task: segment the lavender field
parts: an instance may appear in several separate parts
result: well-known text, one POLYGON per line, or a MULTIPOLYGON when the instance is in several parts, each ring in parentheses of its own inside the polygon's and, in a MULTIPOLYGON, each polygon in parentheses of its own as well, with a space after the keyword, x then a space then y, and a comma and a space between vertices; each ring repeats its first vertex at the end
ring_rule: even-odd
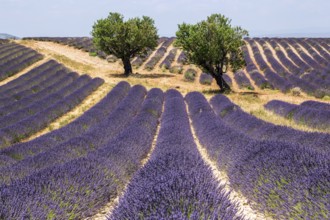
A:
MULTIPOLYGON (((0 85, 0 219, 109 219, 113 220, 138 219, 330 219, 330 104, 328 100, 330 93, 330 39, 324 38, 247 38, 242 49, 247 66, 243 69, 228 73, 224 77, 241 99, 249 100, 241 92, 253 92, 257 97, 271 96, 259 106, 263 112, 314 130, 310 131, 274 123, 260 118, 252 110, 248 111, 229 95, 202 92, 163 88, 156 82, 138 78, 119 81, 89 73, 81 74, 65 66, 61 62, 14 42, 0 40, 0 72, 7 81, 0 85), (63 116, 80 109, 81 113, 68 122, 47 132, 39 133, 63 116), (97 99, 95 93, 102 90, 104 94, 88 108, 81 110, 82 103, 97 99), (299 87, 301 95, 292 96, 293 89, 299 87), (31 67, 37 61, 42 63, 31 67), (274 99, 274 92, 280 99, 274 99)), ((189 65, 185 54, 173 46, 174 38, 160 38, 155 52, 150 50, 146 56, 134 58, 132 65, 149 73, 174 75, 169 71, 174 67, 182 67, 182 81, 193 84, 192 88, 200 84, 211 87, 214 80, 208 74, 189 65)), ((102 56, 102 52, 94 49, 90 38, 26 38, 25 41, 52 41, 102 56)))

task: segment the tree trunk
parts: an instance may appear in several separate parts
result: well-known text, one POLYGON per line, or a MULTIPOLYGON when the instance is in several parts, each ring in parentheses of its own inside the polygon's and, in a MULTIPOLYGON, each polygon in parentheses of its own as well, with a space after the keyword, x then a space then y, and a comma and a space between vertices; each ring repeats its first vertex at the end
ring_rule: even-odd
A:
POLYGON ((124 67, 125 73, 123 73, 127 76, 131 75, 132 73, 132 67, 130 61, 130 59, 122 59, 124 67))
POLYGON ((214 76, 212 77, 215 78, 217 84, 220 88, 220 92, 222 92, 222 93, 231 91, 231 88, 230 87, 223 78, 222 75, 223 74, 214 74, 214 73, 210 75, 214 76))

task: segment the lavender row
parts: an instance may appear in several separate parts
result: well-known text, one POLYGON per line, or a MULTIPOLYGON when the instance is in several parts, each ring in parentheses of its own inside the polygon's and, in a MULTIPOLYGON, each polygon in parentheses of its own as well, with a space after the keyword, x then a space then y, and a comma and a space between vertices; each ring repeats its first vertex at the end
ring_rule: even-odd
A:
POLYGON ((242 70, 240 70, 234 73, 234 78, 236 82, 240 89, 245 89, 254 90, 254 87, 252 86, 250 81, 245 74, 246 73, 242 70))
MULTIPOLYGON (((34 173, 56 165, 62 164, 83 156, 88 154, 89 152, 97 150, 113 139, 128 126, 136 114, 138 114, 145 96, 146 92, 145 88, 141 86, 134 86, 131 90, 128 95, 117 107, 110 115, 103 118, 103 121, 93 127, 80 135, 60 144, 54 145, 49 148, 42 147, 42 149, 38 149, 38 153, 35 151, 32 152, 37 154, 29 156, 19 161, 17 164, 1 169, 0 180, 0 184, 9 184, 16 180, 21 179, 34 173)), ((16 158, 22 154, 15 154, 16 158)))
MULTIPOLYGON (((7 146, 18 142, 22 139, 27 137, 40 130, 44 128, 55 119, 64 114, 72 109, 77 105, 86 97, 102 84, 103 84, 103 80, 99 78, 95 78, 87 84, 66 97, 61 99, 57 102, 45 109, 39 112, 16 123, 1 129, 0 131, 1 135, 1 146, 2 148, 7 146)), ((49 99, 55 99, 58 95, 54 95, 49 99)), ((47 102, 47 100, 44 101, 47 102)))
POLYGON ((247 39, 246 41, 252 48, 253 54, 257 64, 258 64, 259 68, 263 71, 269 68, 268 64, 266 62, 262 56, 260 51, 257 45, 256 41, 255 41, 251 39, 247 39))
POLYGON ((280 64, 274 56, 267 43, 263 39, 259 39, 258 42, 262 45, 263 51, 268 62, 272 68, 273 69, 274 69, 276 73, 280 75, 284 75, 287 74, 287 70, 280 64))
POLYGON ((280 76, 271 70, 270 69, 266 69, 264 73, 267 79, 273 86, 281 91, 281 92, 286 93, 290 91, 294 86, 284 78, 280 76))
POLYGON ((305 59, 305 63, 306 62, 316 69, 322 69, 324 64, 325 65, 328 63, 316 53, 314 51, 314 54, 308 53, 312 51, 308 49, 308 44, 304 44, 304 42, 305 41, 301 40, 294 39, 293 42, 294 42, 293 44, 298 51, 299 49, 299 53, 302 58, 305 59), (307 51, 307 53, 303 50, 304 49, 308 50, 307 51), (319 58, 323 61, 321 61, 316 58, 319 58), (326 63, 323 63, 324 62, 326 63))
POLYGON ((300 56, 303 60, 306 63, 311 67, 317 69, 321 68, 320 67, 320 65, 313 59, 303 51, 299 44, 295 39, 291 38, 285 40, 296 49, 300 56))
POLYGON ((15 74, 34 63, 43 58, 44 57, 40 54, 35 53, 37 52, 30 52, 30 53, 23 55, 25 56, 15 58, 12 60, 10 60, 2 65, 0 72, 0 80, 2 80, 15 74))
MULTIPOLYGON (((105 98, 104 98, 81 116, 72 122, 65 126, 59 129, 46 134, 39 137, 28 142, 20 143, 14 145, 4 149, 0 153, 0 157, 5 158, 9 163, 3 162, 0 167, 7 166, 11 165, 16 162, 22 160, 27 157, 30 157, 45 151, 55 146, 63 143, 71 139, 81 135, 87 131, 95 128, 95 126, 104 121, 123 99, 128 93, 130 89, 130 85, 126 82, 120 82, 107 94, 105 98)), ((130 101, 135 102, 135 100, 134 99, 126 101, 128 102, 130 101)))
POLYGON ((201 219, 241 219, 236 216, 237 208, 228 200, 228 196, 222 192, 223 188, 213 179, 211 169, 205 164, 198 151, 191 132, 185 104, 182 95, 178 92, 174 90, 168 90, 165 96, 165 101, 164 112, 162 117, 160 130, 155 149, 146 165, 140 170, 136 174, 130 182, 124 195, 120 200, 118 205, 113 212, 109 219, 201 219))
POLYGON ((82 157, 61 165, 57 165, 36 173, 18 181, 13 182, 10 186, 0 186, 0 215, 6 219, 17 219, 26 218, 47 219, 50 215, 54 218, 59 219, 80 219, 88 217, 94 214, 110 201, 113 201, 123 189, 123 185, 127 184, 133 174, 138 170, 141 165, 141 161, 147 154, 150 150, 157 126, 159 117, 161 113, 163 95, 161 90, 157 89, 151 89, 143 104, 141 111, 134 119, 127 129, 120 133, 116 138, 105 145, 99 150, 93 151, 82 157))
POLYGON ((20 92, 32 87, 32 86, 37 85, 43 80, 47 78, 51 75, 55 74, 57 70, 65 70, 64 66, 63 66, 59 64, 55 61, 51 60, 29 71, 23 75, 18 78, 13 80, 2 86, 0 86, 0 97, 9 97, 16 93, 20 92))
POLYGON ((317 98, 322 98, 326 95, 330 95, 330 90, 325 90, 327 89, 320 88, 320 86, 316 85, 298 77, 293 75, 289 75, 285 78, 287 78, 287 80, 295 86, 300 88, 303 91, 309 95, 314 96, 317 98))
POLYGON ((273 87, 258 70, 252 70, 254 71, 249 71, 248 74, 249 74, 251 78, 260 89, 264 89, 268 88, 269 89, 273 89, 273 87))
MULTIPOLYGON (((137 68, 141 66, 150 56, 153 52, 153 50, 149 49, 148 49, 146 53, 147 54, 140 55, 135 58, 132 62, 132 66, 136 67, 137 68)), ((166 37, 162 37, 160 38, 159 38, 157 42, 158 44, 159 45, 163 43, 167 40, 169 39, 166 37)))
POLYGON ((225 96, 218 95, 213 98, 211 103, 213 108, 216 113, 223 121, 227 126, 254 139, 259 140, 268 140, 285 142, 291 144, 298 144, 315 150, 316 151, 326 154, 330 151, 330 136, 329 134, 314 132, 305 132, 293 129, 289 127, 277 125, 264 121, 252 115, 245 112, 238 106, 234 104, 225 96))
POLYGON ((329 61, 328 62, 325 58, 318 54, 317 50, 315 50, 312 46, 311 48, 310 44, 305 41, 299 41, 300 45, 305 49, 307 50, 310 55, 319 65, 323 67, 328 65, 329 61))
POLYGON ((33 103, 24 108, 16 110, 7 115, 0 117, 1 122, 0 128, 4 128, 16 123, 25 118, 34 115, 39 112, 42 111, 60 100, 71 94, 75 91, 84 86, 88 84, 91 79, 89 76, 85 75, 80 77, 79 78, 57 92, 56 93, 52 93, 45 97, 33 103))
POLYGON ((28 53, 32 51, 33 50, 27 49, 27 48, 17 44, 8 44, 12 46, 5 47, 7 48, 2 48, 2 50, 0 52, 0 64, 3 68, 3 64, 4 64, 9 61, 19 56, 23 56, 28 53))
POLYGON ((213 78, 210 74, 205 73, 201 73, 199 80, 200 84, 206 85, 210 85, 212 84, 213 78))
POLYGON ((310 100, 308 101, 304 101, 304 102, 300 104, 300 106, 304 106, 307 107, 321 110, 330 111, 330 103, 327 103, 315 101, 310 100))
POLYGON ((162 68, 169 70, 173 61, 175 60, 176 52, 177 54, 177 49, 175 48, 173 48, 165 58, 160 64, 159 67, 162 68))
MULTIPOLYGON (((8 90, 9 92, 7 97, 4 97, 0 98, 0 107, 1 109, 7 106, 10 106, 14 104, 20 103, 21 100, 30 98, 31 97, 39 95, 40 93, 44 94, 46 92, 47 95, 47 90, 44 90, 47 88, 51 86, 55 83, 61 80, 69 75, 72 76, 78 76, 78 74, 74 73, 67 73, 67 71, 63 69, 58 69, 60 70, 53 71, 53 73, 50 72, 50 71, 45 74, 36 80, 36 81, 43 80, 38 83, 39 84, 34 85, 31 87, 24 90, 20 91, 22 89, 12 90, 8 90)), ((1 112, 0 115, 4 115, 1 112)), ((33 84, 35 84, 34 81, 33 84)))
POLYGON ((168 38, 167 40, 163 42, 160 48, 158 48, 153 56, 145 65, 144 68, 148 70, 153 70, 156 65, 164 56, 167 51, 168 48, 173 41, 175 39, 171 38, 168 38))
POLYGON ((312 39, 307 40, 308 43, 318 51, 316 52, 319 52, 322 57, 327 61, 328 60, 329 62, 330 58, 330 54, 326 49, 321 46, 322 44, 318 42, 319 41, 312 39))
MULTIPOLYGON (((188 103, 190 115, 198 137, 212 159, 217 162, 218 168, 227 172, 231 186, 235 189, 240 191, 251 203, 252 207, 257 209, 267 215, 276 219, 293 219, 302 218, 307 219, 311 218, 318 219, 327 218, 330 212, 329 202, 330 196, 328 192, 330 188, 330 184, 328 180, 330 176, 329 169, 329 158, 301 146, 274 141, 260 141, 251 139, 227 126, 221 118, 216 116, 209 105, 206 99, 198 92, 187 94, 186 99, 188 103)), ((216 96, 211 99, 211 103, 218 101, 216 96)))
POLYGON ((302 79, 315 85, 318 85, 319 88, 326 92, 326 94, 329 94, 330 88, 329 89, 330 81, 330 75, 327 71, 323 70, 324 71, 318 71, 314 70, 310 72, 303 75, 302 75, 301 79, 302 79))
POLYGON ((184 51, 182 51, 179 55, 177 59, 177 63, 185 65, 183 64, 187 64, 188 60, 188 59, 184 51))
POLYGON ((4 49, 0 55, 0 66, 3 67, 4 67, 7 62, 15 59, 15 58, 24 56, 31 53, 31 52, 35 52, 35 51, 29 48, 25 47, 21 45, 17 45, 17 46, 6 48, 5 51, 4 49))
POLYGON ((288 55, 288 57, 302 70, 299 72, 295 74, 301 75, 304 72, 310 69, 310 66, 305 63, 293 50, 290 46, 285 40, 286 39, 281 39, 277 41, 278 44, 285 48, 286 51, 288 55))
POLYGON ((330 130, 330 111, 311 108, 305 106, 301 106, 285 102, 278 100, 272 100, 265 105, 265 108, 281 116, 289 119, 293 119, 297 124, 301 124, 305 125, 309 127, 322 129, 326 130, 330 130))
POLYGON ((284 53, 281 49, 279 45, 275 40, 271 39, 272 40, 268 41, 275 51, 276 55, 280 61, 282 65, 288 69, 291 73, 296 75, 300 75, 301 69, 292 62, 284 53))
POLYGON ((27 91, 27 93, 31 95, 26 96, 23 98, 20 93, 15 95, 15 99, 13 99, 7 98, 7 100, 6 105, 0 108, 0 118, 22 109, 23 109, 29 106, 33 103, 37 102, 50 95, 59 91, 70 84, 80 76, 76 73, 72 73, 66 74, 68 73, 58 72, 61 74, 58 74, 57 79, 47 81, 44 85, 48 84, 49 82, 53 82, 47 87, 43 88, 40 86, 36 86, 32 87, 32 89, 27 91))

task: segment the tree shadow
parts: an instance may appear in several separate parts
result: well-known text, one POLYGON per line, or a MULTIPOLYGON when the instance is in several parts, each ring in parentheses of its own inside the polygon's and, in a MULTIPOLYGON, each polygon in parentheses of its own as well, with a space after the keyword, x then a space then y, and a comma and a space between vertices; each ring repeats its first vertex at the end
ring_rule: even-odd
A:
POLYGON ((132 74, 129 76, 127 76, 123 74, 109 74, 109 76, 116 78, 129 78, 127 77, 134 78, 149 79, 166 78, 171 78, 175 76, 176 75, 165 74, 153 73, 151 74, 132 74))
POLYGON ((222 94, 220 91, 220 89, 209 89, 207 90, 202 90, 202 93, 205 94, 213 95, 218 94, 222 94))

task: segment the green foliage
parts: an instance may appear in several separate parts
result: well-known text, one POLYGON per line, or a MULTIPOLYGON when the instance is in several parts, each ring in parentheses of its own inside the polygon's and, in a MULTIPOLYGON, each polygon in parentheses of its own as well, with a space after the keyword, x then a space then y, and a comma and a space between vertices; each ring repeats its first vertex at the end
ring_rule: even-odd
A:
POLYGON ((184 79, 187 81, 191 82, 195 81, 195 80, 197 73, 194 69, 188 69, 184 74, 184 79))
POLYGON ((149 48, 154 49, 157 45, 158 36, 156 27, 154 25, 154 20, 144 15, 141 20, 141 18, 132 18, 125 21, 124 20, 122 15, 118 13, 109 13, 108 17, 104 19, 97 20, 93 26, 92 34, 94 43, 97 48, 103 51, 107 54, 112 54, 119 58, 124 59, 129 59, 134 57, 140 54, 145 54, 149 48))
POLYGON ((89 55, 93 57, 96 57, 97 56, 97 52, 90 52, 89 55))
POLYGON ((231 20, 220 14, 213 14, 205 20, 193 25, 184 23, 178 26, 179 30, 175 33, 177 38, 175 42, 175 46, 182 48, 185 52, 190 62, 195 64, 202 68, 205 71, 210 73, 214 77, 217 75, 222 75, 230 66, 234 71, 240 68, 245 64, 242 52, 240 48, 244 44, 243 37, 248 36, 248 32, 240 27, 231 27, 231 20))

